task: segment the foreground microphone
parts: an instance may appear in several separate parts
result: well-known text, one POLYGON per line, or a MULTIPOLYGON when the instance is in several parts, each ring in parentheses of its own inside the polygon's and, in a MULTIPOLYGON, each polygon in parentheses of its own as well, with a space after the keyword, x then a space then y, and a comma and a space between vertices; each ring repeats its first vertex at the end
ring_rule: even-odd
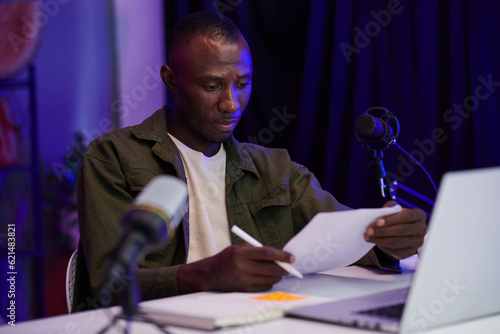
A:
POLYGON ((111 296, 125 289, 123 279, 138 258, 148 246, 154 246, 173 237, 175 231, 186 211, 187 205, 187 188, 185 183, 172 176, 162 175, 154 178, 137 196, 133 204, 122 217, 121 224, 123 228, 122 236, 118 244, 111 254, 109 264, 102 282, 99 296, 101 303, 105 306, 109 305, 111 296))

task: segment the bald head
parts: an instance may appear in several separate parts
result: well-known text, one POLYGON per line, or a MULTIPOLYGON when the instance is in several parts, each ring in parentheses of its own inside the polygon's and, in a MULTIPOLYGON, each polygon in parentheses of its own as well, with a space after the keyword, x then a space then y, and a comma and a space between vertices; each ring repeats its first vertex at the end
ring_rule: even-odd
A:
POLYGON ((197 35, 203 34, 209 38, 223 44, 233 44, 237 43, 244 38, 241 32, 235 24, 228 18, 215 12, 207 11, 197 11, 182 18, 177 22, 172 31, 169 38, 168 59, 170 64, 172 61, 172 57, 180 47, 187 45, 197 35))

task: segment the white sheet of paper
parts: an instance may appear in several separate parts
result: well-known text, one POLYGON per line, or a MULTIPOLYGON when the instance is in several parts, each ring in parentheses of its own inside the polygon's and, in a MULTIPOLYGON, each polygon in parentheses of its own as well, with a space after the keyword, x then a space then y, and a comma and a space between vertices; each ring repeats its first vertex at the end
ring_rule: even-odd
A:
POLYGON ((292 265, 303 274, 314 273, 347 266, 357 261, 371 249, 375 244, 364 241, 364 234, 367 227, 375 222, 377 218, 393 214, 402 211, 401 206, 397 205, 389 208, 363 209, 319 213, 295 236, 285 245, 284 250, 294 255, 296 259, 292 265))

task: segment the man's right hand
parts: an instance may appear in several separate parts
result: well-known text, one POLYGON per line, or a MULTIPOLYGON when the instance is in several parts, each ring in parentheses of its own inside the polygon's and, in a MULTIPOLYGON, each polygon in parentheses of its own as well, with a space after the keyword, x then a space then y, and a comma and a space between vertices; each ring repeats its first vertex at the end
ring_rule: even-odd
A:
POLYGON ((273 261, 279 261, 291 263, 294 261, 294 257, 290 253, 267 246, 261 247, 255 247, 245 244, 230 246, 214 256, 188 264, 183 265, 179 267, 177 279, 178 285, 178 290, 180 294, 202 291, 232 291, 253 292, 269 290, 276 283, 287 273, 273 261))

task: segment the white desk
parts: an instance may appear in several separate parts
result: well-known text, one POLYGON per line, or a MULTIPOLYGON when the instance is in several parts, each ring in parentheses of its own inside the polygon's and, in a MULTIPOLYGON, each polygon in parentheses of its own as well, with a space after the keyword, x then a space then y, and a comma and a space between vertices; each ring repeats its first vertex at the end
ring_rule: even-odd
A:
MULTIPOLYGON (((274 291, 283 291, 291 293, 325 296, 339 299, 409 286, 413 270, 416 263, 416 256, 402 263, 403 275, 386 275, 365 268, 355 267, 344 268, 331 271, 326 274, 308 275, 303 281, 291 276, 284 279, 273 288, 274 291)), ((6 325, 0 327, 0 333, 4 334, 13 333, 75 334, 84 333, 96 333, 106 326, 116 313, 121 310, 117 307, 54 317, 19 323, 14 327, 6 325)), ((167 327, 168 331, 175 334, 226 333, 236 334, 259 333, 265 334, 294 333, 306 334, 311 333, 317 334, 346 333, 376 333, 372 331, 367 331, 317 322, 288 318, 284 318, 276 320, 210 332, 176 327, 167 327)), ((484 334, 500 332, 500 315, 496 315, 455 325, 432 330, 425 332, 433 334, 462 334, 479 333, 484 334)), ((131 326, 131 333, 163 333, 153 325, 135 322, 131 326)), ((123 333, 125 321, 120 320, 116 326, 106 332, 110 334, 123 333)))

